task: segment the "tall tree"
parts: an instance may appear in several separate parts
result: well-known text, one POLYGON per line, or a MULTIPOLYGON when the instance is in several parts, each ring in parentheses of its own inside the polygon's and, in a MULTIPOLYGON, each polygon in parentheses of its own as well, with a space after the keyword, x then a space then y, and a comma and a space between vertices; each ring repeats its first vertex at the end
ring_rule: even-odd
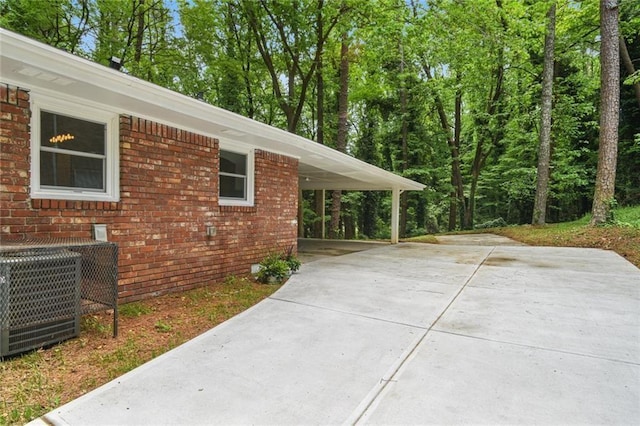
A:
POLYGON ((327 17, 317 11, 317 7, 324 8, 325 4, 308 1, 281 2, 270 0, 242 0, 243 13, 247 16, 249 26, 254 36, 258 49, 271 78, 272 89, 280 107, 286 118, 288 132, 297 133, 311 82, 316 73, 316 69, 326 41, 334 28, 339 21, 344 10, 340 7, 327 17), (317 24, 316 19, 327 19, 327 25, 323 25, 324 31, 321 35, 312 30, 312 26, 317 24))
MULTIPOLYGON (((619 41, 620 57, 629 76, 634 76, 636 73, 635 67, 631 58, 628 51, 624 37, 620 36, 619 41)), ((640 106, 640 76, 635 76, 635 80, 630 82, 633 86, 638 106, 640 106)))
POLYGON ((620 2, 619 18, 621 42, 620 46, 621 61, 625 66, 621 68, 620 121, 616 178, 616 200, 622 205, 635 205, 640 204, 640 159, 640 39, 640 2, 620 2))
POLYGON ((600 28, 601 42, 600 57, 601 75, 600 130, 598 156, 598 163, 591 221, 591 225, 599 225, 611 220, 611 210, 614 199, 617 155, 619 110, 619 76, 620 70, 619 45, 618 0, 600 0, 600 28))
POLYGON ((36 39, 48 44, 65 50, 70 53, 86 55, 82 48, 83 39, 90 30, 90 10, 92 6, 91 1, 87 0, 76 1, 72 0, 48 0, 44 1, 22 0, 1 0, 0 5, 0 26, 36 39))
POLYGON ((502 109, 502 103, 504 95, 505 79, 505 51, 507 46, 504 42, 507 24, 502 0, 495 0, 496 19, 497 23, 495 31, 496 40, 494 40, 495 45, 491 53, 494 57, 495 62, 490 67, 491 80, 488 86, 488 94, 484 110, 475 111, 475 144, 470 173, 470 183, 468 207, 465 212, 462 228, 471 229, 474 225, 477 188, 480 174, 493 150, 501 137, 503 120, 502 109), (492 127, 491 120, 495 123, 492 127))
POLYGON ((544 48, 544 58, 542 92, 541 113, 541 123, 539 137, 537 176, 536 190, 532 222, 535 225, 545 225, 546 219, 547 199, 548 195, 551 149, 551 130, 552 124, 551 120, 553 93, 554 63, 555 35, 556 5, 554 1, 551 5, 547 14, 547 27, 544 48))
POLYGON ((118 57, 128 73, 163 86, 170 85, 175 77, 175 70, 173 64, 177 62, 177 54, 173 44, 171 14, 162 0, 133 0, 129 1, 117 0, 96 0, 92 15, 93 36, 95 47, 92 53, 93 60, 106 64, 112 56, 118 57))
MULTIPOLYGON (((336 144, 337 151, 346 152, 348 128, 348 104, 349 82, 349 44, 347 31, 342 33, 340 56, 339 78, 338 119, 338 124, 336 144)), ((331 218, 329 232, 330 238, 338 238, 339 233, 341 202, 341 190, 333 190, 332 196, 331 218)))
MULTIPOLYGON (((323 35, 324 33, 322 12, 324 0, 318 0, 317 12, 316 39, 317 44, 316 49, 320 52, 318 56, 316 70, 316 141, 320 144, 324 145, 324 129, 325 123, 324 104, 325 98, 324 75, 324 46, 323 35)), ((313 232, 312 236, 316 238, 324 238, 323 232, 324 228, 325 192, 317 189, 314 193, 314 208, 316 216, 319 220, 315 220, 313 227, 313 232)))
POLYGON ((274 111, 278 109, 272 95, 273 91, 268 83, 269 77, 256 46, 253 35, 249 28, 248 20, 237 0, 200 0, 196 2, 181 2, 179 10, 182 27, 183 54, 183 67, 176 76, 181 91, 192 96, 201 93, 204 100, 229 110, 269 124, 275 124, 274 111))

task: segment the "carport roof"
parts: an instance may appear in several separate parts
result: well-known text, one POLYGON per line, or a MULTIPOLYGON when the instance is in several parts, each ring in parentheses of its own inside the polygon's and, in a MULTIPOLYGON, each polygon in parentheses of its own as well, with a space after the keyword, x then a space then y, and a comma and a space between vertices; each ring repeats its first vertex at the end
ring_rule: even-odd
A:
POLYGON ((67 98, 79 98, 100 108, 122 114, 129 114, 219 139, 222 145, 230 148, 234 146, 248 146, 297 158, 299 162, 299 183, 301 189, 388 190, 423 190, 425 185, 399 176, 307 139, 239 115, 117 71, 6 30, 0 28, 0 75, 4 83, 27 88, 35 92, 67 98))

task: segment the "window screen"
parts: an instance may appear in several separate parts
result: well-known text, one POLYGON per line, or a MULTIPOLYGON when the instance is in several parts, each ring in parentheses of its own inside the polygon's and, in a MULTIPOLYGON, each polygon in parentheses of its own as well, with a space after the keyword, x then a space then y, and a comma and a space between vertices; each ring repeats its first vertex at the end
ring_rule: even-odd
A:
POLYGON ((247 155, 228 151, 220 150, 220 170, 219 175, 220 197, 223 198, 245 200, 247 199, 247 155))
POLYGON ((40 111, 40 186, 45 187, 90 189, 88 190, 105 191, 106 141, 106 124, 88 121, 46 111, 40 111))

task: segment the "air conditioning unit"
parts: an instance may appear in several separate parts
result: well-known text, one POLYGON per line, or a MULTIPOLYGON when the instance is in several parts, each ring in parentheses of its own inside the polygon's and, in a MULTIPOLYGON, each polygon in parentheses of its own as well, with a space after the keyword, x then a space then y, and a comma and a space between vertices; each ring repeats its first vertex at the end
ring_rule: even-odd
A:
POLYGON ((66 339, 78 336, 80 325, 80 300, 81 254, 63 249, 27 249, 0 253, 0 357, 15 354, 59 342, 66 339))

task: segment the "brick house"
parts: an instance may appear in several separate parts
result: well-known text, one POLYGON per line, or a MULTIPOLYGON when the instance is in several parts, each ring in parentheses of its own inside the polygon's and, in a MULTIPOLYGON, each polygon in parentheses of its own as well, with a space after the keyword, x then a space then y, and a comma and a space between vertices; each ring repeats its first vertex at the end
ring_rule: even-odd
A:
POLYGON ((310 189, 392 190, 393 198, 392 242, 397 242, 397 221, 400 193, 405 190, 421 190, 425 186, 398 176, 301 137, 246 118, 80 58, 0 28, 0 236, 4 239, 31 237, 67 237, 92 238, 94 224, 106 225, 106 237, 119 245, 119 299, 124 302, 173 291, 186 290, 230 274, 245 274, 269 252, 297 245, 299 191, 310 189))

